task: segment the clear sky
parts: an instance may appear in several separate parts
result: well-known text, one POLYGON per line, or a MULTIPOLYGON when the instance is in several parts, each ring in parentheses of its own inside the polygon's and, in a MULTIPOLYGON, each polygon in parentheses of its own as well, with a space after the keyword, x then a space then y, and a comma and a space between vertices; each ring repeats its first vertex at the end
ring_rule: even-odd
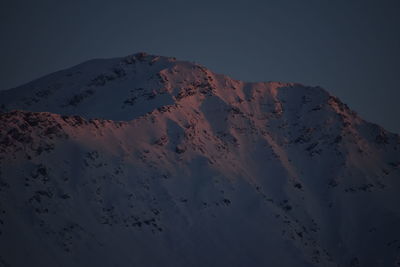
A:
POLYGON ((0 8, 0 90, 11 88, 57 70, 72 66, 89 59, 122 56, 141 51, 197 62, 216 72, 227 74, 235 78, 248 81, 287 81, 321 86, 340 98, 367 120, 377 123, 392 131, 400 133, 400 1, 396 0, 258 0, 236 1, 212 0, 184 0, 180 1, 156 0, 137 1, 105 0, 66 1, 58 0, 1 0, 0 8))

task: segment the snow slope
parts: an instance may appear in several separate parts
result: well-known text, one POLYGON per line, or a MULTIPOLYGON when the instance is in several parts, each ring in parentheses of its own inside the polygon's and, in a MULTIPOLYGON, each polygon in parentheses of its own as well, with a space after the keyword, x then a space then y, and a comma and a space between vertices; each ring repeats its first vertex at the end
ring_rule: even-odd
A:
POLYGON ((94 60, 47 76, 23 86, 0 93, 1 112, 0 120, 0 266, 393 266, 400 265, 400 137, 363 120, 338 99, 321 88, 280 82, 247 83, 214 73, 199 65, 169 58, 138 53, 124 58, 94 60))

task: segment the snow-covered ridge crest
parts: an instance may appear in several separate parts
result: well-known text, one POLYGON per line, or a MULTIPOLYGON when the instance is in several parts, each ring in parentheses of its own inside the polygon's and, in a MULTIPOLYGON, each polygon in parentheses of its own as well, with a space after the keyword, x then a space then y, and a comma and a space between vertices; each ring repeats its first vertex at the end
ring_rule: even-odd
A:
POLYGON ((258 91, 268 91, 271 96, 276 98, 278 89, 284 87, 305 87, 297 84, 275 82, 257 83, 248 83, 235 80, 227 76, 214 73, 204 67, 197 64, 160 56, 149 55, 145 53, 138 53, 133 55, 121 58, 91 60, 68 69, 54 73, 16 88, 0 92, 0 108, 3 112, 15 109, 43 112, 44 111, 66 115, 78 115, 88 118, 98 118, 118 120, 130 120, 161 107, 174 104, 186 97, 193 96, 191 101, 200 102, 208 95, 216 95, 228 101, 239 101, 243 98, 255 98, 258 91))

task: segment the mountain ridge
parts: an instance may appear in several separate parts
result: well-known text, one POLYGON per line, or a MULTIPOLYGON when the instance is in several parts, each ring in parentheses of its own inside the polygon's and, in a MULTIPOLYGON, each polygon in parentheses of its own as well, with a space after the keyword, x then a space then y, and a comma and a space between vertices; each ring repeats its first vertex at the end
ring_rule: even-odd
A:
POLYGON ((319 87, 309 87, 293 83, 245 83, 196 67, 190 63, 163 71, 163 58, 151 62, 153 57, 139 53, 124 58, 129 64, 124 71, 98 72, 98 66, 88 72, 94 75, 67 82, 68 70, 59 77, 40 81, 41 86, 24 85, 20 91, 34 90, 25 100, 12 92, 0 101, 7 112, 0 113, 0 252, 0 264, 15 266, 35 265, 46 266, 85 266, 95 264, 99 266, 205 266, 231 265, 236 266, 387 266, 399 264, 400 232, 397 226, 400 216, 398 191, 400 187, 400 137, 362 119, 338 99, 319 87), (48 85, 52 94, 36 95, 48 85), (112 104, 90 105, 99 100, 112 104), (138 67, 132 68, 133 60, 140 62, 138 67), (89 88, 96 92, 81 95, 89 88), (75 99, 76 105, 64 105, 75 99), (53 85, 63 83, 56 90, 53 85), (49 112, 36 112, 47 108, 49 112))

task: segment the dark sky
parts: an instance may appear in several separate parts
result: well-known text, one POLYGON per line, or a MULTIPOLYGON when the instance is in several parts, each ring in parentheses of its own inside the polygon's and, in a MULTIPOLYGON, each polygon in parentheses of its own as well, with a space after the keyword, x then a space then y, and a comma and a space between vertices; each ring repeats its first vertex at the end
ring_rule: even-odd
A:
POLYGON ((123 56, 140 51, 198 62, 216 72, 227 74, 235 78, 250 81, 266 81, 273 80, 299 82, 310 85, 320 85, 339 97, 367 120, 380 124, 389 130, 400 133, 400 28, 400 1, 377 0, 373 1, 365 0, 287 0, 227 1, 191 0, 177 1, 159 0, 133 1, 103 0, 84 1, 38 0, 0 0, 0 90, 14 87, 54 71, 68 67, 92 58, 123 56))

